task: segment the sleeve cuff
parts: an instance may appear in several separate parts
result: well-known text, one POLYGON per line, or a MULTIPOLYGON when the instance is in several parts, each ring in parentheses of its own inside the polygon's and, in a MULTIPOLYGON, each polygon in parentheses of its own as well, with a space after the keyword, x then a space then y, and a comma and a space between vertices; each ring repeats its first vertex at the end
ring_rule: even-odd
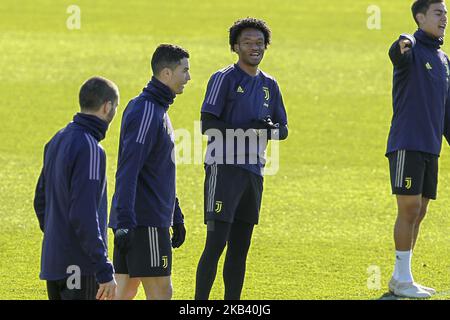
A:
POLYGON ((416 43, 416 40, 414 36, 409 34, 408 34, 405 33, 400 35, 399 40, 404 39, 410 40, 412 44, 412 47, 414 47, 416 43))
POLYGON ((113 280, 114 268, 110 261, 107 261, 105 266, 98 272, 97 271, 96 276, 97 282, 101 284, 109 282, 113 280))

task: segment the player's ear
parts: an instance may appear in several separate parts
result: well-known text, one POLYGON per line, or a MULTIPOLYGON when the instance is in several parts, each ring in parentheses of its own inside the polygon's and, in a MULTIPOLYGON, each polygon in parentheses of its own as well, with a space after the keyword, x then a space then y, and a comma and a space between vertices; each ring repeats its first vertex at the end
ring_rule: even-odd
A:
POLYGON ((422 13, 418 13, 417 15, 416 13, 416 18, 419 24, 419 26, 423 24, 424 23, 425 23, 426 18, 424 14, 422 13))
POLYGON ((161 70, 160 75, 161 79, 165 79, 167 80, 171 79, 172 75, 172 73, 173 73, 171 69, 166 67, 161 70))
POLYGON ((106 101, 102 107, 102 112, 105 114, 107 114, 112 110, 113 106, 112 102, 110 101, 106 101))
POLYGON ((234 52, 239 53, 239 46, 236 42, 233 46, 233 48, 234 52))

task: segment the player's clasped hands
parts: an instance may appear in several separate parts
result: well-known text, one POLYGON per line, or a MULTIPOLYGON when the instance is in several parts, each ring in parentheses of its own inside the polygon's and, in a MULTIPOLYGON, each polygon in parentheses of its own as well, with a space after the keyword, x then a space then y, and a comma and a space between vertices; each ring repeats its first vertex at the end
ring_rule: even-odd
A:
POLYGON ((262 135, 263 130, 272 130, 280 128, 278 123, 273 123, 273 122, 270 116, 265 116, 267 117, 252 122, 251 124, 251 128, 253 129, 257 136, 258 136, 262 135))

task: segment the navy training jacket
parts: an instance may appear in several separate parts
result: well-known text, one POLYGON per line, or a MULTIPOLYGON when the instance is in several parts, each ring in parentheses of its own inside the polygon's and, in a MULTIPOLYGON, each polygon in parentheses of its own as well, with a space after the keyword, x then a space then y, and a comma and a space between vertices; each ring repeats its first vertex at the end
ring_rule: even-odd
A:
POLYGON ((394 67, 393 76, 393 115, 387 145, 386 154, 399 150, 420 151, 440 156, 443 134, 450 142, 450 116, 449 83, 450 73, 448 56, 439 48, 443 43, 442 38, 436 39, 426 34, 423 30, 419 29, 413 36, 404 34, 398 39, 405 38, 412 42, 412 48, 402 55, 397 39, 389 50, 389 55, 394 67))
POLYGON ((78 113, 68 125, 57 133, 46 145, 44 151, 44 164, 36 188, 34 206, 40 227, 44 234, 42 246, 40 278, 44 280, 58 280, 65 279, 73 273, 72 266, 80 267, 81 275, 95 275, 99 283, 104 283, 112 280, 114 271, 113 266, 107 258, 107 198, 105 170, 106 166, 106 158, 104 150, 99 143, 104 137, 108 128, 108 124, 96 116, 78 113))
POLYGON ((174 134, 172 125, 167 111, 175 97, 171 90, 157 79, 153 77, 141 94, 130 101, 124 111, 122 119, 119 145, 118 162, 116 177, 115 191, 112 201, 109 225, 112 229, 125 228, 134 228, 138 226, 167 228, 175 224, 184 223, 183 216, 176 195, 176 171, 174 155, 174 134))

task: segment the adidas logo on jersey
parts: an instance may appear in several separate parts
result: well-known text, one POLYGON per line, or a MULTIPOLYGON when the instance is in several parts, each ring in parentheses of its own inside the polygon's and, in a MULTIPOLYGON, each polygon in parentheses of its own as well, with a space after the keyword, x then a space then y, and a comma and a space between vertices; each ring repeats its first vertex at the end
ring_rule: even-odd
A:
POLYGON ((238 86, 237 91, 239 93, 244 93, 244 91, 242 87, 240 86, 238 86))

